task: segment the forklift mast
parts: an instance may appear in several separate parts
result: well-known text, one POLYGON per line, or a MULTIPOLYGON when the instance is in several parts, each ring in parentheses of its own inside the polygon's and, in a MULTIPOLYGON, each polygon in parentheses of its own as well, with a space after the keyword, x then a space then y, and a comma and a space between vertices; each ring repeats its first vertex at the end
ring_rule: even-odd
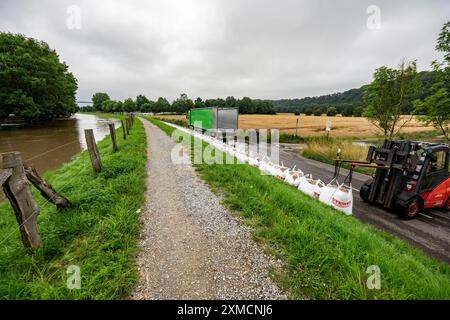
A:
POLYGON ((368 200, 381 205, 386 208, 393 208, 395 204, 395 197, 401 190, 405 172, 408 173, 414 173, 417 164, 420 159, 416 152, 421 149, 420 143, 412 141, 399 141, 385 140, 380 149, 373 146, 370 147, 366 161, 368 163, 372 163, 376 165, 376 170, 373 179, 373 183, 368 196, 368 200))

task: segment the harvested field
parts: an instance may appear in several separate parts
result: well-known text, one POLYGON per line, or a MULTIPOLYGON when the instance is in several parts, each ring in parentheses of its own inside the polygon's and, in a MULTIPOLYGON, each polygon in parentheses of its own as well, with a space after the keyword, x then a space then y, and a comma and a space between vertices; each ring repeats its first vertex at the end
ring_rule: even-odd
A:
MULTIPOLYGON (((365 118, 361 117, 346 117, 338 116, 334 117, 320 116, 304 116, 306 115, 296 116, 293 114, 279 114, 275 115, 239 115, 239 127, 243 129, 255 128, 264 129, 274 128, 281 129, 283 133, 295 133, 296 119, 300 118, 298 134, 305 136, 319 136, 324 134, 324 130, 328 119, 332 120, 332 136, 342 136, 351 137, 355 136, 362 137, 369 137, 380 134, 379 130, 365 118)), ((435 130, 431 127, 424 126, 414 118, 402 129, 402 133, 408 133, 422 131, 430 131, 435 130)), ((157 118, 185 120, 186 115, 164 115, 157 118)))

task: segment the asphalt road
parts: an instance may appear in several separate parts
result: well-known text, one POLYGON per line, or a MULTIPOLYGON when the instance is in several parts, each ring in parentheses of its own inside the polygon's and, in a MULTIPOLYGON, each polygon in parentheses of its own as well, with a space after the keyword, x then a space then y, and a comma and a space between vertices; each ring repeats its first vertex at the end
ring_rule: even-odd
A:
MULTIPOLYGON (((354 206, 353 215, 365 223, 369 223, 398 237, 405 240, 412 245, 420 249, 430 256, 450 264, 450 211, 443 210, 426 210, 415 219, 407 221, 402 219, 394 212, 387 211, 378 207, 372 206, 362 201, 358 191, 361 186, 370 176, 358 173, 354 173, 353 177, 352 186, 358 190, 354 190, 354 206)), ((304 172, 312 174, 314 178, 319 178, 326 183, 330 181, 334 173, 334 167, 314 160, 304 158, 298 154, 299 145, 285 144, 280 144, 280 161, 291 168, 295 165, 304 172)), ((341 182, 349 172, 345 169, 341 169, 340 180, 341 182)))

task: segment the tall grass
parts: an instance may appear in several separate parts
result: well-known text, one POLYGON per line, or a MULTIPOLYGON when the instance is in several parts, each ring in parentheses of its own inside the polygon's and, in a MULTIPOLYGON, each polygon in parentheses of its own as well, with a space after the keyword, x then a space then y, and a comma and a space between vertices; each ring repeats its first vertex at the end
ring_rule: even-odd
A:
MULTIPOLYGON (((363 161, 367 159, 368 147, 353 143, 352 139, 336 138, 328 138, 322 137, 320 138, 311 138, 306 141, 306 147, 300 152, 304 157, 316 160, 322 162, 334 165, 338 150, 340 150, 340 159, 363 161)), ((356 171, 367 174, 373 174, 373 168, 356 167, 356 171)), ((343 167, 349 168, 348 164, 343 164, 343 167)))
POLYGON ((117 134, 119 152, 113 153, 109 135, 98 144, 103 164, 103 171, 94 177, 88 153, 82 151, 74 160, 58 170, 46 174, 45 178, 60 192, 70 199, 72 206, 63 212, 59 212, 35 191, 41 211, 38 220, 38 224, 43 242, 43 247, 31 253, 24 249, 13 211, 7 201, 0 204, 0 299, 111 299, 126 298, 130 290, 137 281, 137 273, 135 264, 140 226, 138 210, 144 199, 145 184, 146 142, 145 133, 141 122, 136 120, 134 126, 125 142, 121 134, 117 134), (68 276, 66 272, 69 265, 76 265, 80 267, 81 275, 81 289, 68 290, 66 283, 68 276))
MULTIPOLYGON (((275 271, 273 275, 275 279, 289 294, 290 298, 345 299, 450 299, 450 267, 427 256, 403 241, 360 221, 353 217, 347 216, 283 183, 272 177, 261 175, 258 169, 245 165, 213 165, 201 164, 195 166, 205 181, 215 190, 223 194, 225 204, 240 214, 251 228, 255 238, 266 245, 272 253, 284 261, 284 268, 280 271, 275 271), (369 290, 366 285, 369 274, 365 272, 370 265, 378 265, 381 271, 381 289, 369 290)), ((169 135, 173 132, 173 128, 157 120, 149 119, 169 135)))

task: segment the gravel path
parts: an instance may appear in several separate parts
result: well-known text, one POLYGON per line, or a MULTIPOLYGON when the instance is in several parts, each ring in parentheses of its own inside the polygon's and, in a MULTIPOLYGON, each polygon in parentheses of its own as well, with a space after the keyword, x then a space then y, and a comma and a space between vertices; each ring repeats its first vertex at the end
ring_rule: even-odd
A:
POLYGON ((249 229, 220 204, 220 197, 211 192, 207 186, 199 179, 191 165, 176 165, 172 163, 170 154, 175 143, 159 129, 146 120, 142 120, 146 131, 148 147, 148 160, 147 167, 148 173, 146 203, 142 215, 143 230, 141 236, 141 249, 137 261, 141 278, 131 295, 131 299, 275 299, 286 298, 269 277, 269 269, 278 267, 280 263, 262 252, 262 248, 252 240, 249 229))

